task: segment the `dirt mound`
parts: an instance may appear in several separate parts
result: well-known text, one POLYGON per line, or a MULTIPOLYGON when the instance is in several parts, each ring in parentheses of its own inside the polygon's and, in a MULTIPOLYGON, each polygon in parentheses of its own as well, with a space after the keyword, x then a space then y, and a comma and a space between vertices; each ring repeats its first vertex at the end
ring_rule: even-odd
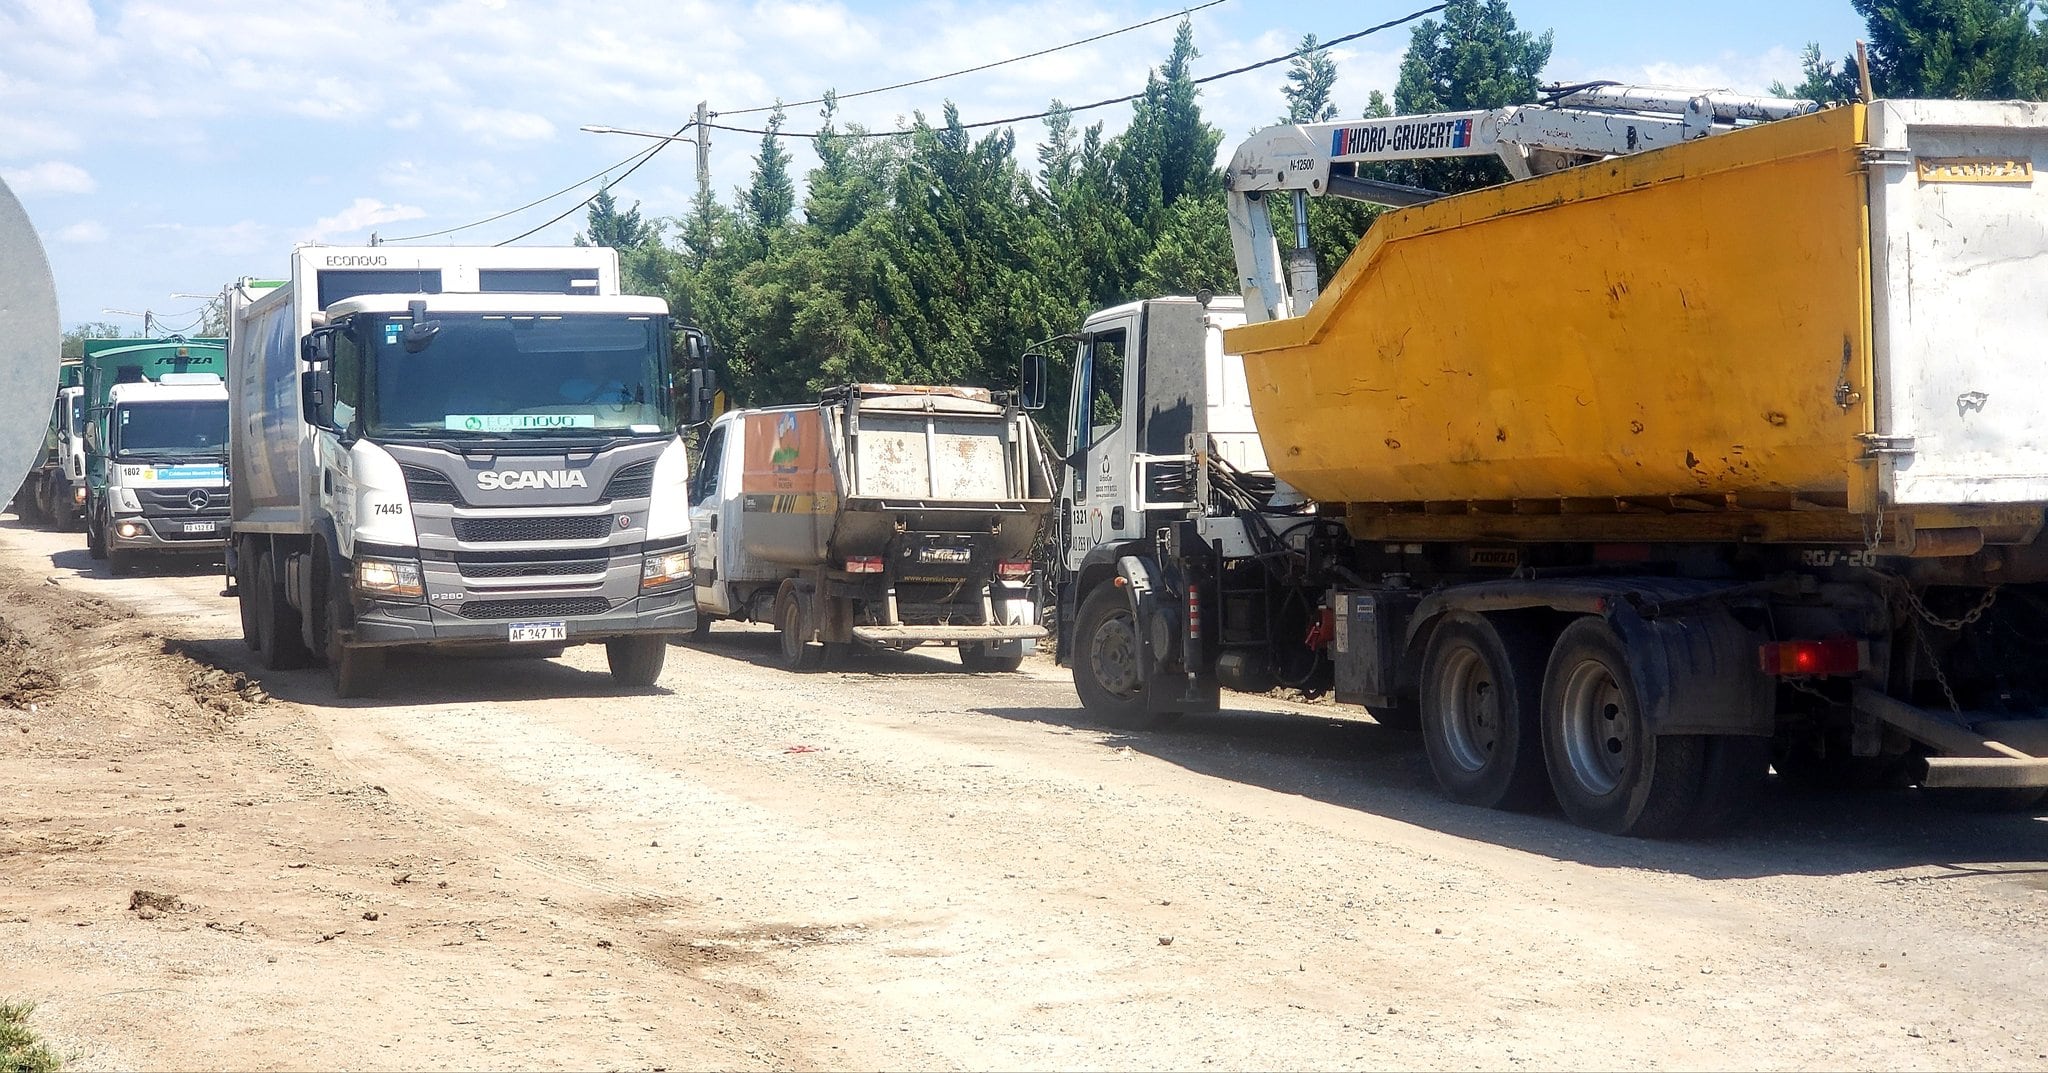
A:
POLYGON ((58 693, 62 677, 51 667, 51 662, 27 636, 0 619, 0 703, 20 710, 47 700, 58 693))

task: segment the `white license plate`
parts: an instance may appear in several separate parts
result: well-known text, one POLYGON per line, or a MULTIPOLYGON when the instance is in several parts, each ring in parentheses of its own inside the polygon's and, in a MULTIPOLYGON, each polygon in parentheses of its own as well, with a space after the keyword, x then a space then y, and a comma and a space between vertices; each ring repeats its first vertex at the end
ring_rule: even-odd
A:
POLYGON ((566 624, 557 620, 553 622, 530 622, 510 624, 508 628, 508 640, 513 643, 557 641, 566 640, 566 624))
POLYGON ((201 522, 189 522, 183 523, 183 533, 208 533, 216 531, 217 523, 213 521, 203 521, 201 522))
POLYGON ((917 560, 921 563, 964 564, 971 562, 971 550, 964 548, 952 548, 943 547, 920 549, 917 560))

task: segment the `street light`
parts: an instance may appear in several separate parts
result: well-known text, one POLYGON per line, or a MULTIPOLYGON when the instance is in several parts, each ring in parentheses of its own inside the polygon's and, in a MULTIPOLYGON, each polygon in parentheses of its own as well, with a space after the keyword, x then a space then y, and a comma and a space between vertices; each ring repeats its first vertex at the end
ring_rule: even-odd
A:
POLYGON ((709 165, 709 120, 711 115, 707 102, 699 102, 694 118, 672 134, 664 134, 598 125, 581 126, 581 131, 604 134, 619 134, 653 139, 665 143, 676 141, 690 141, 695 147, 697 184, 700 198, 707 202, 711 199, 709 165), (695 128, 693 137, 684 138, 683 132, 695 128))
MULTIPOLYGON (((586 125, 579 128, 583 132, 606 134, 616 134, 647 138, 664 141, 681 141, 695 143, 695 137, 684 137, 679 134, 666 134, 597 125, 586 125)), ((696 125, 694 120, 682 129, 687 130, 696 125)))

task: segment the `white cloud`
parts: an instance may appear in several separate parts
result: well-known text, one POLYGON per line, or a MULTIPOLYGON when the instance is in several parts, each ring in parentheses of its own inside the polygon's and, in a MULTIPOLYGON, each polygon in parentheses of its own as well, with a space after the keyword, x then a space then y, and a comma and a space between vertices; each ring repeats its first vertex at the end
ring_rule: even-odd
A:
POLYGON ((18 169, 0 169, 0 175, 17 196, 29 196, 43 194, 83 194, 92 192, 98 186, 91 175, 83 169, 69 163, 58 161, 48 161, 18 169))
POLYGON ((322 242, 363 231, 375 226, 387 223, 420 218, 427 214, 419 207, 389 204, 373 198, 357 198, 350 206, 331 216, 321 218, 312 225, 308 233, 308 241, 322 242))
POLYGON ((80 244, 92 244, 106 241, 109 236, 108 228, 96 220, 84 220, 64 228, 57 233, 57 241, 80 244))
POLYGON ((459 128, 487 144, 542 141, 552 138, 555 132, 555 125, 544 117, 536 114, 506 109, 474 108, 458 111, 455 115, 455 122, 459 128))

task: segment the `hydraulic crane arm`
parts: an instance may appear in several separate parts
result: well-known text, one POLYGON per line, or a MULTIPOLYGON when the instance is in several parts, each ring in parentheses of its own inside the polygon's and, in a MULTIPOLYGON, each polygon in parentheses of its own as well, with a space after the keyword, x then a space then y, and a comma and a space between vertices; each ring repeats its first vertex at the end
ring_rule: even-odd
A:
POLYGON ((1307 248, 1306 197, 1333 195, 1394 207, 1417 204, 1441 196, 1430 190, 1355 177, 1353 164, 1495 156, 1517 180, 1608 157, 1652 149, 1818 109, 1811 101, 1600 84, 1582 87, 1553 87, 1544 103, 1494 109, 1272 127, 1255 133, 1237 149, 1225 174, 1230 230, 1248 319, 1258 321, 1301 315, 1320 292, 1313 259, 1307 248), (1293 197, 1296 240, 1284 274, 1266 197, 1281 190, 1293 197))

